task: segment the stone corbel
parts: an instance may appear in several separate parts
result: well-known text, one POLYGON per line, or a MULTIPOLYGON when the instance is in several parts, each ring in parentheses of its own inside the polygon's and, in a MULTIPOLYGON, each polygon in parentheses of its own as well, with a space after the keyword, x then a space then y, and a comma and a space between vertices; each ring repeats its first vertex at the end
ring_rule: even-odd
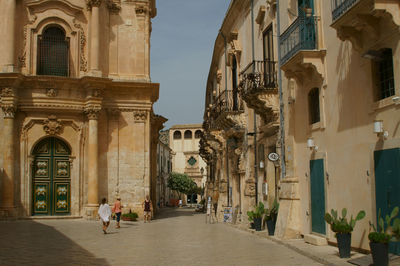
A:
POLYGON ((365 29, 370 35, 373 39, 378 39, 380 35, 379 24, 380 19, 373 16, 374 15, 362 14, 357 14, 357 17, 359 21, 363 24, 365 29))
POLYGON ((400 26, 400 5, 399 1, 376 0, 375 0, 374 3, 374 10, 378 11, 382 11, 382 13, 389 13, 395 25, 400 26))
POLYGON ((261 24, 263 22, 265 15, 266 11, 266 7, 263 5, 262 4, 259 8, 258 13, 256 18, 256 22, 257 24, 261 24))
POLYGON ((121 5, 120 1, 112 0, 107 0, 107 7, 109 10, 111 14, 117 14, 119 13, 121 9, 121 5))
POLYGON ((362 40, 362 33, 354 28, 355 27, 343 26, 337 30, 337 35, 339 39, 343 41, 348 40, 351 42, 353 46, 356 51, 361 51, 363 47, 362 40))

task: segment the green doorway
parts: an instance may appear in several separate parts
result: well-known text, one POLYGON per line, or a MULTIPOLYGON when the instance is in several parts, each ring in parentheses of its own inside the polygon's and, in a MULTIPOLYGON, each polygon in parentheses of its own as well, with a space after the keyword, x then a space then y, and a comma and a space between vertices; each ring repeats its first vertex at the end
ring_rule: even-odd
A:
POLYGON ((318 159, 316 160, 310 160, 310 172, 311 204, 312 229, 312 232, 318 233, 324 235, 326 234, 326 230, 324 218, 325 212, 325 194, 324 175, 325 177, 324 170, 324 159, 318 159))
MULTIPOLYGON (((380 209, 382 217, 384 217, 389 214, 390 214, 394 207, 400 206, 400 148, 396 148, 394 149, 390 149, 375 151, 374 154, 375 181, 376 203, 376 212, 378 213, 380 209)), ((394 243, 393 242, 389 244, 389 252, 400 256, 400 242, 394 243)))
POLYGON ((53 137, 49 137, 40 141, 35 147, 33 152, 34 160, 32 171, 33 183, 32 187, 33 201, 33 210, 32 215, 66 215, 70 214, 70 164, 69 160, 70 156, 70 150, 67 144, 58 138, 53 137))

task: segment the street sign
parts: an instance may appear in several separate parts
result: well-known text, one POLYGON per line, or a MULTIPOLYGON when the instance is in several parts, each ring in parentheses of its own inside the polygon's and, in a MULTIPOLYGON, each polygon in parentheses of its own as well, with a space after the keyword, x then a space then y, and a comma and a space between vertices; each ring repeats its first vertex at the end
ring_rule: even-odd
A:
POLYGON ((278 160, 279 159, 279 155, 276 153, 272 152, 268 154, 268 158, 270 161, 274 161, 273 162, 278 160))

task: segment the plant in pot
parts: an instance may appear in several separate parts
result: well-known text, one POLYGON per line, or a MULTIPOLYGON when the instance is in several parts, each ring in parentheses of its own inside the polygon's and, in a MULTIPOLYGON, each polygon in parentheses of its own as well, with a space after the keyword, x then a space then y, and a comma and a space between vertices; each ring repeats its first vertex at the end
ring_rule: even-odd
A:
POLYGON ((381 210, 379 210, 378 217, 378 223, 376 228, 370 221, 370 227, 372 227, 373 231, 369 233, 368 237, 370 241, 370 245, 373 261, 374 266, 387 266, 389 261, 389 256, 388 250, 390 241, 398 241, 398 233, 400 229, 400 218, 393 220, 399 213, 399 207, 395 207, 392 211, 390 215, 386 215, 385 220, 381 216, 381 210))
POLYGON ((247 213, 248 219, 250 223, 250 227, 251 229, 255 229, 254 222, 254 211, 247 211, 247 213))
POLYGON ((253 220, 254 226, 256 231, 261 231, 262 227, 262 219, 265 212, 264 205, 262 202, 259 202, 259 203, 255 208, 252 215, 253 215, 253 220))
POLYGON ((265 219, 267 226, 269 235, 274 235, 276 222, 279 208, 279 204, 275 198, 273 205, 271 209, 266 209, 265 212, 265 219))
POLYGON ((138 214, 135 212, 131 212, 131 211, 130 209, 129 213, 126 213, 121 215, 121 219, 124 221, 136 221, 138 217, 138 214))
POLYGON ((355 226, 356 222, 364 218, 365 216, 365 211, 361 210, 357 215, 354 220, 352 214, 349 222, 346 217, 347 213, 347 209, 343 207, 342 212, 342 217, 338 217, 337 211, 332 209, 331 214, 327 213, 325 215, 325 221, 331 226, 331 230, 336 233, 335 236, 336 236, 339 250, 339 254, 341 258, 350 258, 351 238, 351 234, 355 226))

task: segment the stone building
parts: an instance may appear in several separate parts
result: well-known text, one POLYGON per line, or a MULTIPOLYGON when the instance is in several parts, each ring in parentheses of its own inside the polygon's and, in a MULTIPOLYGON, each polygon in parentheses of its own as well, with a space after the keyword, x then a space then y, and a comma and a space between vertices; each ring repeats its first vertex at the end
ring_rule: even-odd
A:
POLYGON ((152 139, 157 138, 165 119, 153 113, 152 107, 159 95, 159 84, 150 82, 150 47, 151 19, 156 16, 155 0, 86 0, 21 0, 0 1, 0 35, 4 38, 0 45, 0 76, 2 119, 0 119, 1 153, 0 161, 1 169, 0 216, 62 215, 91 217, 95 216, 99 201, 103 196, 113 201, 118 194, 127 208, 123 211, 135 210, 140 212, 140 204, 146 195, 152 192, 151 162, 155 160, 157 146, 152 145, 152 139))
MULTIPOLYGON (((208 181, 215 191, 227 191, 225 183, 228 178, 235 178, 227 170, 221 157, 226 153, 230 154, 227 130, 221 131, 218 120, 221 112, 218 105, 229 111, 230 104, 219 104, 218 90, 224 90, 224 62, 232 64, 231 54, 236 54, 236 61, 240 64, 235 73, 233 65, 227 70, 228 88, 235 88, 229 84, 229 73, 235 74, 239 80, 239 95, 245 101, 249 88, 259 92, 270 68, 262 55, 269 54, 272 46, 275 60, 279 61, 276 70, 282 94, 280 101, 285 125, 279 128, 285 138, 275 144, 281 159, 281 177, 277 186, 280 204, 276 235, 283 238, 305 237, 306 241, 313 243, 337 242, 335 236, 323 219, 325 212, 346 207, 349 213, 354 215, 360 210, 366 210, 366 218, 358 223, 352 235, 352 247, 368 250, 369 221, 376 223, 379 208, 385 215, 395 206, 400 206, 400 194, 392 192, 400 190, 400 132, 398 128, 400 121, 399 61, 400 45, 400 7, 398 1, 367 0, 334 0, 328 5, 325 0, 305 0, 271 1, 256 0, 240 1, 232 0, 216 42, 208 83, 204 126, 205 132, 201 152, 210 167, 214 167, 208 181), (246 65, 253 51, 256 60, 264 59, 264 69, 259 76, 258 67, 252 67, 248 74, 246 65), (262 36, 266 35, 270 26, 272 30, 272 45, 263 46, 262 36), (279 144, 285 145, 280 153, 279 144), (243 47, 237 52, 233 52, 237 47, 243 47), (250 43, 254 36, 254 46, 250 43), (224 59, 225 50, 228 60, 224 59), (227 24, 233 25, 227 30, 227 24), (276 57, 279 50, 280 58, 276 57)), ((244 138, 242 151, 235 148, 239 158, 244 158, 246 163, 241 169, 244 177, 241 184, 248 185, 246 178, 253 177, 252 166, 261 164, 245 154, 252 145, 248 132, 258 135, 265 132, 260 126, 255 132, 248 108, 256 108, 257 100, 252 98, 252 103, 246 102, 243 110, 228 113, 225 117, 245 116, 243 126, 244 138)), ((400 253, 400 245, 391 245, 391 252, 400 253)), ((243 198, 247 199, 245 188, 243 198)))
MULTIPOLYGON (((169 139, 170 147, 173 151, 172 166, 172 171, 174 172, 186 174, 196 183, 198 187, 204 187, 207 173, 206 164, 199 154, 199 143, 203 130, 201 124, 184 124, 182 125, 174 125, 169 130, 169 139)), ((200 201, 200 195, 196 195, 193 199, 195 204, 200 201)), ((183 202, 191 203, 191 198, 189 195, 183 202)))
POLYGON ((257 18, 254 22, 255 35, 254 40, 255 53, 253 57, 251 38, 251 0, 232 1, 227 12, 216 40, 207 83, 204 120, 204 135, 201 141, 201 154, 207 163, 209 168, 207 187, 208 195, 212 197, 214 202, 218 202, 218 212, 221 218, 226 207, 233 207, 234 221, 242 221, 247 224, 247 218, 242 216, 259 202, 263 202, 267 206, 272 204, 276 196, 280 172, 279 163, 268 160, 267 155, 276 152, 279 148, 279 104, 277 74, 277 60, 275 20, 275 5, 269 5, 264 1, 255 1, 254 11, 257 18), (258 87, 251 86, 256 80, 258 87))
POLYGON ((160 135, 158 143, 157 152, 157 186, 156 184, 157 191, 156 196, 157 194, 156 203, 158 208, 166 206, 170 197, 171 192, 167 185, 168 179, 170 174, 172 170, 172 150, 169 146, 169 130, 160 131, 160 135))

